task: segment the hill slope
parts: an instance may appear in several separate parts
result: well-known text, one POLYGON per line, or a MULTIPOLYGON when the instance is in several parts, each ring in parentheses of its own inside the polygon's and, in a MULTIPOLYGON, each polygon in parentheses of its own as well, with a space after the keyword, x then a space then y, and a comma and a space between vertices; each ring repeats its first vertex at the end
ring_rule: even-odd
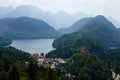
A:
POLYGON ((5 39, 7 38, 0 37, 0 47, 8 46, 13 42, 9 39, 5 39))
POLYGON ((74 37, 84 37, 97 39, 99 41, 106 47, 120 47, 120 33, 119 29, 118 29, 109 21, 103 16, 100 16, 99 14, 99 16, 87 18, 81 20, 77 22, 69 28, 64 31, 67 32, 72 33, 65 36, 61 37, 60 38, 56 40, 54 44, 57 45, 55 44, 59 43, 60 40, 67 38, 69 39, 67 36, 74 37))
POLYGON ((12 18, 0 19, 0 36, 10 38, 21 38, 19 39, 24 38, 55 38, 57 34, 55 29, 53 28, 43 21, 31 18, 25 17, 21 17, 19 18, 12 18))

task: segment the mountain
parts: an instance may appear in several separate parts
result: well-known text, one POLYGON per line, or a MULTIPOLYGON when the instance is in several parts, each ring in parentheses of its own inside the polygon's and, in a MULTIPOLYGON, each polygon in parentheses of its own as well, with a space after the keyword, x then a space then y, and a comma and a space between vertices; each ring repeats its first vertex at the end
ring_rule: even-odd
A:
MULTIPOLYGON (((74 23, 80 19, 85 17, 88 16, 88 15, 82 12, 78 12, 72 15, 69 14, 64 11, 61 11, 63 10, 56 12, 58 13, 54 13, 47 11, 45 11, 41 9, 38 7, 30 5, 23 5, 16 7, 13 11, 9 12, 6 14, 4 14, 3 18, 11 18, 9 17, 13 18, 22 17, 24 16, 38 19, 42 20, 46 22, 50 25, 54 27, 55 29, 66 28, 70 26, 74 23)), ((0 10, 1 12, 1 8, 0 10)))
POLYGON ((4 16, 4 17, 8 17, 6 18, 10 17, 14 18, 21 17, 25 16, 35 18, 39 18, 43 13, 43 12, 40 8, 30 5, 23 5, 19 6, 16 8, 11 12, 4 16))
POLYGON ((58 35, 57 34, 56 30, 52 27, 48 25, 48 24, 41 20, 39 20, 32 18, 24 17, 21 17, 17 18, 10 18, 0 19, 0 36, 9 38, 13 38, 17 39, 15 38, 21 38, 19 39, 24 38, 54 38, 58 35))
MULTIPOLYGON (((86 26, 88 23, 91 23, 91 22, 95 21, 95 18, 93 19, 93 17, 85 17, 85 18, 81 19, 76 22, 71 26, 69 28, 63 28, 63 29, 58 30, 59 32, 63 34, 73 33, 73 32, 76 32, 78 30, 83 27, 86 26)), ((106 24, 110 24, 108 23, 109 21, 104 16, 97 16, 96 18, 99 18, 99 19, 101 18, 102 19, 105 20, 103 21, 101 20, 104 23, 103 26, 105 23, 106 22, 106 24), (104 21, 105 21, 105 22, 104 21), (107 22, 106 21, 107 21, 107 22)), ((109 26, 109 25, 106 25, 109 26)))
POLYGON ((100 16, 93 17, 85 18, 81 20, 80 20, 71 26, 70 28, 64 30, 67 32, 69 31, 70 34, 65 35, 55 40, 55 43, 52 44, 56 45, 60 45, 64 42, 64 39, 68 39, 67 41, 71 39, 72 36, 72 38, 77 37, 84 37, 96 39, 106 47, 120 47, 120 30, 117 28, 109 21, 103 16, 99 15, 100 16), (58 44, 59 42, 60 40, 61 42, 62 43, 58 44))
POLYGON ((63 33, 61 34, 66 34, 75 32, 76 31, 82 27, 93 18, 90 17, 89 18, 85 18, 81 19, 76 22, 71 26, 68 28, 63 28, 58 30, 58 32, 63 33))
POLYGON ((80 11, 77 12, 72 15, 73 16, 77 19, 79 20, 85 17, 89 17, 93 15, 89 15, 80 11))
POLYGON ((60 11, 54 14, 52 15, 54 16, 49 16, 49 19, 48 16, 47 18, 45 14, 46 19, 48 19, 44 21, 50 20, 49 21, 48 23, 54 26, 56 26, 57 30, 58 29, 62 27, 68 27, 72 25, 73 23, 77 21, 78 20, 74 17, 63 11, 60 11))
POLYGON ((66 35, 61 38, 55 39, 54 44, 53 42, 53 47, 56 49, 52 51, 47 54, 46 53, 46 57, 58 58, 62 58, 66 59, 71 57, 75 54, 80 52, 81 51, 83 50, 81 49, 85 50, 85 52, 91 51, 89 52, 94 53, 96 53, 94 54, 100 57, 104 54, 103 51, 104 53, 104 48, 100 43, 100 42, 94 39, 89 38, 85 38, 75 37, 68 35, 66 35))
POLYGON ((9 13, 13 11, 13 7, 11 6, 6 7, 0 6, 0 18, 4 18, 2 17, 9 13))

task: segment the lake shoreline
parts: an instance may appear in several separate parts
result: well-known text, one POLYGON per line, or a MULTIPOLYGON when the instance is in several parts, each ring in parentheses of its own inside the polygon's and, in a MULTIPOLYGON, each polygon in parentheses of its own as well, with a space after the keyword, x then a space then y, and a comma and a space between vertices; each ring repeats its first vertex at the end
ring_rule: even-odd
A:
POLYGON ((14 38, 10 40, 32 40, 43 39, 56 39, 54 38, 14 38))
POLYGON ((31 53, 32 54, 37 53, 41 54, 39 53, 45 53, 45 54, 52 50, 54 50, 53 46, 52 48, 52 44, 54 40, 55 39, 13 39, 12 42, 13 43, 9 46, 12 46, 20 50, 31 53))

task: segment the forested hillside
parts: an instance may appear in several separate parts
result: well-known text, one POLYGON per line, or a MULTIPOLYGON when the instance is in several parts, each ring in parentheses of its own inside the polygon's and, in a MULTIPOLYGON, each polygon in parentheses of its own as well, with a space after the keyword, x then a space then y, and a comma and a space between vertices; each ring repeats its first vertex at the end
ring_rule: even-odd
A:
POLYGON ((63 29, 65 33, 71 33, 67 35, 65 36, 67 37, 61 37, 58 39, 57 39, 59 44, 60 41, 58 41, 62 39, 61 38, 68 38, 67 36, 69 35, 69 37, 72 36, 76 37, 80 37, 81 39, 81 37, 92 38, 97 40, 101 42, 104 47, 120 47, 120 30, 117 28, 109 21, 103 16, 99 15, 99 16, 87 18, 85 18, 77 22, 69 28, 67 29, 63 29))
POLYGON ((22 39, 27 38, 25 39, 32 38, 30 39, 35 38, 54 38, 58 35, 56 31, 53 27, 49 26, 48 24, 41 20, 39 20, 32 18, 25 17, 22 17, 18 18, 12 18, 0 19, 0 36, 9 38, 14 39, 22 39))
POLYGON ((13 42, 9 39, 5 39, 7 38, 0 37, 0 47, 4 46, 8 46, 13 42))

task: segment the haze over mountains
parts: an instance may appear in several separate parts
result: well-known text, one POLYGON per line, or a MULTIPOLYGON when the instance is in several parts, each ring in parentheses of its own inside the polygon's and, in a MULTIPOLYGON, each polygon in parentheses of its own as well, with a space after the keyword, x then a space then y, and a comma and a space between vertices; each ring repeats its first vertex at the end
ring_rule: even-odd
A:
MULTIPOLYGON (((91 24, 87 24, 91 22, 93 23, 96 21, 92 18, 94 17, 86 17, 82 19, 81 19, 76 22, 71 26, 68 28, 63 28, 58 31, 61 33, 66 34, 75 32, 82 28, 85 28, 83 27, 87 25, 88 26, 91 24)), ((100 17, 102 22, 103 22, 103 23, 99 24, 101 25, 101 24, 104 26, 107 24, 105 22, 107 22, 108 25, 105 27, 111 27, 112 24, 112 28, 114 25, 114 27, 118 26, 119 25, 116 20, 115 22, 115 19, 111 18, 107 19, 109 18, 104 18, 106 17, 99 15, 101 16, 97 16, 96 18, 100 17), (116 22, 116 26, 112 23, 111 23, 113 20, 114 24, 116 22), (111 22, 108 20, 111 19, 111 22), (104 22, 105 23, 105 25, 104 23, 103 25, 104 22), (108 22, 109 22, 109 23, 108 24, 108 22)), ((95 26, 95 25, 94 24, 94 26, 95 26)))
POLYGON ((4 16, 12 11, 13 11, 13 7, 11 6, 6 7, 0 6, 0 18, 3 18, 4 16))
MULTIPOLYGON (((8 12, 1 15, 0 15, 1 17, 0 18, 8 18, 10 17, 15 18, 25 16, 35 18, 42 20, 46 22, 50 25, 54 27, 56 29, 58 29, 68 27, 72 25, 72 24, 78 20, 88 16, 90 16, 82 12, 74 13, 76 14, 71 15, 63 11, 60 11, 56 13, 52 13, 48 11, 45 11, 35 6, 29 5, 22 5, 20 6, 19 6, 13 10, 13 8, 10 9, 12 10, 8 12)), ((6 7, 5 9, 7 9, 6 7)))
POLYGON ((113 23, 117 28, 120 28, 120 22, 115 19, 111 17, 106 18, 113 23))
MULTIPOLYGON (((31 27, 30 29, 32 30, 35 26, 39 27, 39 31, 45 30, 45 32, 50 32, 51 30, 51 33, 46 33, 42 32, 44 33, 40 32, 43 34, 43 33, 46 34, 43 36, 37 35, 36 38, 38 37, 40 38, 45 37, 54 37, 57 35, 53 35, 53 33, 57 34, 57 32, 55 29, 59 29, 58 32, 64 34, 68 33, 72 33, 76 31, 85 26, 87 26, 91 24, 93 20, 94 21, 95 21, 91 15, 88 15, 82 12, 78 12, 72 15, 71 13, 71 15, 63 11, 60 11, 56 13, 52 13, 48 11, 45 11, 35 6, 29 5, 21 5, 14 9, 14 8, 10 6, 11 7, 0 7, 0 11, 3 13, 0 13, 0 18, 4 18, 6 19, 1 19, 0 27, 2 27, 1 32, 1 36, 3 36, 3 37, 7 35, 4 31, 8 30, 7 29, 12 32, 12 31, 16 33, 19 30, 14 31, 13 27, 12 29, 13 24, 19 25, 22 29, 24 31, 24 28, 20 26, 21 25, 25 27, 25 29, 26 24, 32 25, 32 27, 30 26, 26 25, 28 26, 27 28, 29 27, 31 27), (42 24, 44 23, 46 24, 43 30, 43 28, 41 30, 41 26, 42 27, 44 27, 40 25, 41 22, 42 20, 42 24), (33 23, 30 22, 31 21, 35 21, 33 20, 38 21, 35 23, 40 24, 38 25, 37 25, 33 23), (52 36, 51 35, 49 36, 45 36, 45 35, 49 34, 51 34, 52 32, 52 36), (28 23, 25 23, 26 19, 29 21, 28 23), (21 24, 18 23, 19 19, 21 19, 20 22, 21 24), (4 27, 2 26, 7 26, 5 30, 5 28, 6 27, 2 28, 4 27), (49 27, 49 29, 45 29, 46 28, 48 28, 49 27), (40 22, 38 22, 39 20, 40 22), (12 27, 11 25, 12 23, 12 27), (54 29, 52 28, 56 28, 54 29), (61 29, 59 28, 63 28, 61 29), (18 21, 15 21, 16 20, 18 21), (47 27, 46 26, 48 26, 48 27, 47 27)), ((108 17, 106 20, 105 18, 100 21, 104 22, 99 25, 104 24, 101 26, 105 26, 106 25, 106 27, 111 26, 111 24, 115 27, 119 27, 119 22, 111 17, 108 17), (108 22, 109 19, 112 23, 107 23, 107 25, 106 24, 105 22, 107 21, 108 22)), ((22 38, 26 36, 21 36, 22 38)), ((26 30, 27 32, 28 30, 26 28, 26 30)), ((14 34, 14 38, 16 38, 15 36, 14 34)), ((34 38, 33 36, 32 34, 32 38, 34 38)), ((37 33, 36 31, 35 34, 37 34, 37 33)), ((92 30, 91 27, 90 30, 92 30)), ((12 37, 11 35, 10 39, 12 37)), ((18 39, 20 37, 19 35, 18 39)), ((17 25, 16 28, 18 27, 17 25)), ((33 32, 35 31, 34 29, 33 32)), ((95 26, 94 24, 93 26, 95 26)))
MULTIPOLYGON (((44 21, 55 28, 56 29, 65 28, 69 27, 77 21, 85 17, 89 17, 91 16, 92 18, 92 15, 89 15, 85 13, 81 12, 80 11, 74 14, 69 14, 64 11, 61 11, 63 10, 56 12, 58 13, 54 13, 47 11, 45 11, 35 6, 29 5, 22 5, 20 6, 19 6, 14 9, 14 8, 10 6, 6 7, 2 7, 1 5, 0 9, 1 13, 0 14, 0 18, 10 18, 8 17, 14 18, 26 16, 29 17, 39 19, 44 21)), ((109 20, 113 22, 113 23, 116 27, 120 27, 120 23, 116 20, 111 17, 112 18, 108 18, 109 20)))

